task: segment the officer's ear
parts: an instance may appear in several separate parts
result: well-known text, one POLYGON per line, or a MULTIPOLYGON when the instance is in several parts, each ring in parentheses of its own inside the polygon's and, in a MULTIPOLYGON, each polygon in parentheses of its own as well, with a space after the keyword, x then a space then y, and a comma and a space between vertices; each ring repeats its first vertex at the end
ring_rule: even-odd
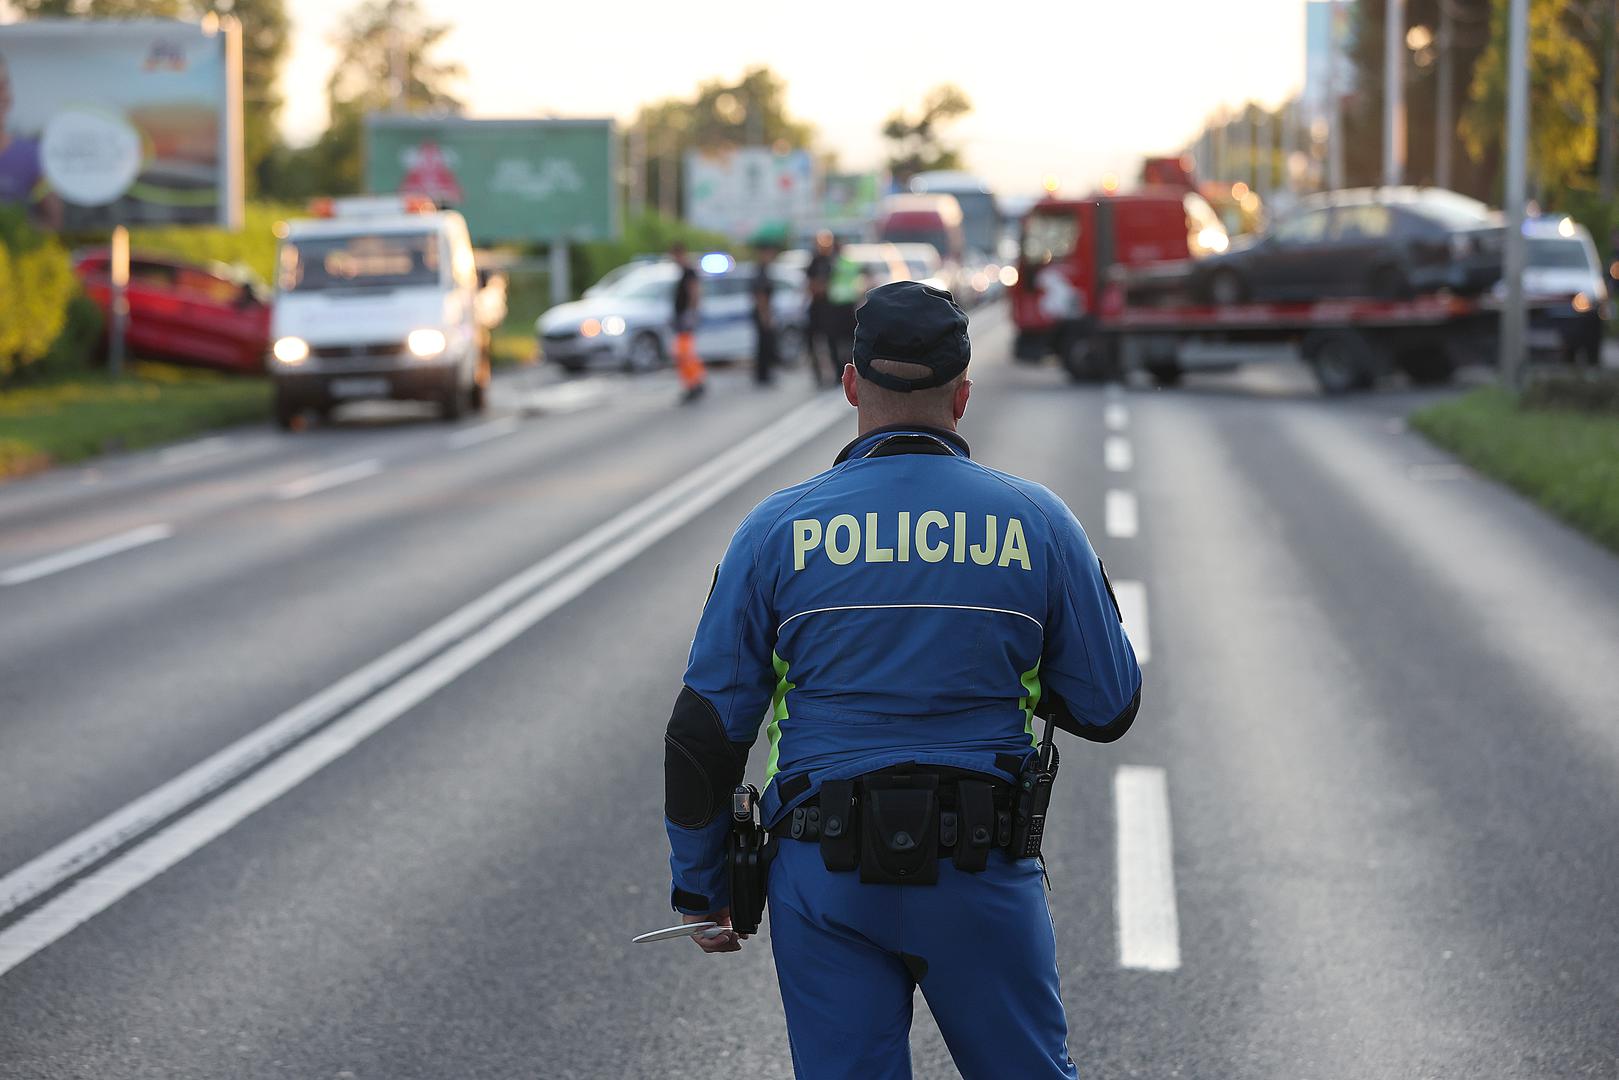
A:
POLYGON ((859 408, 859 398, 857 386, 858 382, 856 368, 851 362, 845 365, 842 377, 842 383, 846 399, 851 406, 859 408))
POLYGON ((953 396, 953 414, 956 420, 961 420, 965 413, 973 384, 971 379, 963 378, 953 396))

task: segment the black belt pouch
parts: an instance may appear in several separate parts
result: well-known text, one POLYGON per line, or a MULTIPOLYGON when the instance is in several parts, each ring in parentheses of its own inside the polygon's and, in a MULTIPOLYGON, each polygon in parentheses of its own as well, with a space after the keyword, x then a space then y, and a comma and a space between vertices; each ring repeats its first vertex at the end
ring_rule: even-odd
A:
POLYGON ((862 780, 860 880, 866 883, 932 885, 938 881, 938 835, 939 810, 936 775, 911 775, 883 776, 878 774, 862 780))

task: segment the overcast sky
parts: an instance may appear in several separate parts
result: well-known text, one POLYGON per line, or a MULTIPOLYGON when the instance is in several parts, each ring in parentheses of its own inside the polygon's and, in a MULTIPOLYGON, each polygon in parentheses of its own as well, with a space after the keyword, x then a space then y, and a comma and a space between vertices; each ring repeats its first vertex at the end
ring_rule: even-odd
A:
MULTIPOLYGON (((1303 81, 1305 0, 1108 0, 983 0, 977 3, 889 0, 786 2, 775 0, 578 0, 527 4, 519 0, 424 0, 431 13, 456 26, 441 53, 468 68, 463 93, 473 116, 611 116, 628 120, 642 101, 689 93, 707 77, 735 78, 751 63, 765 63, 788 80, 790 111, 816 125, 819 145, 837 150, 846 168, 881 165, 880 122, 895 107, 913 105, 938 82, 952 81, 965 88, 976 109, 956 130, 970 166, 1004 193, 1034 193, 1047 173, 1059 176, 1067 189, 1089 188, 1108 170, 1128 174, 1141 154, 1168 152, 1187 142, 1214 107, 1252 99, 1271 106, 1297 92, 1303 81)), ((295 34, 286 76, 284 126, 291 138, 307 141, 325 126, 324 86, 334 58, 328 40, 346 4, 329 0, 289 0, 295 34)))

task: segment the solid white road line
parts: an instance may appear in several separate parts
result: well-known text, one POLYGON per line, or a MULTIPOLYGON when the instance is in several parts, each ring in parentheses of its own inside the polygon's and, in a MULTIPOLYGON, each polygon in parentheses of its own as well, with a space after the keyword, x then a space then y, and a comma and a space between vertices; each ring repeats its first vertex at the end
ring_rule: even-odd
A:
POLYGON ((1107 534, 1111 537, 1128 538, 1136 536, 1138 531, 1138 515, 1136 498, 1131 491, 1113 489, 1106 492, 1105 501, 1105 517, 1107 534))
POLYGON ((1127 471, 1132 467, 1133 455, 1131 445, 1128 439, 1122 436, 1114 435, 1106 438, 1104 445, 1104 459, 1107 470, 1120 472, 1127 471))
POLYGON ((1159 767, 1121 766, 1116 771, 1114 788, 1116 824, 1117 892, 1116 901, 1120 966, 1127 968, 1160 972, 1177 970, 1181 963, 1169 809, 1165 771, 1159 767))
POLYGON ((1147 599, 1145 586, 1142 582, 1125 580, 1111 583, 1121 613, 1123 624, 1136 654, 1139 663, 1147 663, 1151 655, 1147 599))
POLYGON ((226 436, 214 436, 177 445, 164 450, 160 453, 160 462, 165 465, 183 464, 216 456, 229 450, 232 446, 232 440, 226 436))
POLYGON ((511 434, 517 430, 520 424, 516 417, 507 417, 455 432, 448 436, 446 441, 449 448, 458 449, 474 446, 511 434))
POLYGON ((283 500, 291 500, 322 492, 367 478, 381 472, 384 467, 379 459, 367 459, 298 479, 279 486, 275 490, 276 498, 283 500))
POLYGON ((315 772, 655 543, 848 414, 842 399, 820 398, 797 409, 482 596, 400 646, 154 790, 0 879, 0 917, 28 903, 185 807, 225 786, 340 714, 346 714, 248 778, 89 875, 0 934, 0 976, 315 772))
POLYGON ((1104 407, 1104 418, 1105 426, 1111 430, 1123 430, 1128 426, 1129 416, 1127 407, 1121 402, 1109 402, 1104 407))
POLYGON ((12 586, 28 582, 122 552, 169 538, 174 534, 171 526, 159 523, 144 526, 76 547, 0 572, 0 586, 12 586))

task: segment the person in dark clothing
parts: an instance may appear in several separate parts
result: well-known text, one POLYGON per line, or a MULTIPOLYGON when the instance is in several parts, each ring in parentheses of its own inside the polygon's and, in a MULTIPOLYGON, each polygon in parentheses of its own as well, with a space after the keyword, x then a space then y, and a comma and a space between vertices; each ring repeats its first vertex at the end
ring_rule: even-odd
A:
POLYGON ((775 284, 770 270, 781 245, 773 236, 755 240, 755 272, 751 286, 753 305, 753 318, 756 334, 755 382, 763 387, 774 382, 774 369, 778 361, 778 339, 772 303, 775 284))
POLYGON ((691 264, 684 244, 677 242, 670 247, 670 256, 681 271, 674 293, 672 325, 674 336, 674 359, 683 390, 682 403, 690 403, 698 399, 706 389, 706 368, 696 351, 695 334, 698 325, 701 288, 699 276, 691 264))
POLYGON ((806 344, 810 371, 817 386, 836 385, 840 382, 846 354, 841 347, 843 335, 838 330, 837 321, 838 313, 828 293, 839 249, 836 238, 830 231, 822 230, 817 234, 815 252, 806 268, 806 288, 809 299, 807 317, 808 331, 806 344), (822 375, 823 365, 830 373, 830 381, 825 381, 822 375))

